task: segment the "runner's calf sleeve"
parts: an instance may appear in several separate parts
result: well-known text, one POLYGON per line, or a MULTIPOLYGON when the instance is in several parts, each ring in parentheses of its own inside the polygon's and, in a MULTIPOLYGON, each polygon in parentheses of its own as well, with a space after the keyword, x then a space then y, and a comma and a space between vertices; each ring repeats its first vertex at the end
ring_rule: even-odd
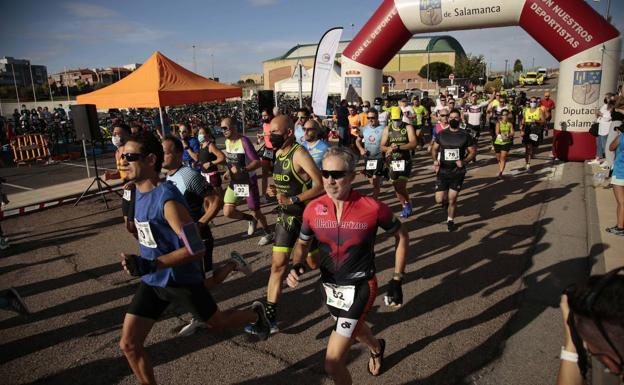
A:
POLYGON ((276 318, 276 307, 277 305, 278 304, 267 301, 265 306, 267 318, 270 320, 268 321, 274 322, 276 318))
POLYGON ((156 259, 152 260, 148 260, 141 257, 137 255, 129 255, 125 257, 126 267, 132 276, 142 276, 156 271, 157 267, 157 263, 156 259))

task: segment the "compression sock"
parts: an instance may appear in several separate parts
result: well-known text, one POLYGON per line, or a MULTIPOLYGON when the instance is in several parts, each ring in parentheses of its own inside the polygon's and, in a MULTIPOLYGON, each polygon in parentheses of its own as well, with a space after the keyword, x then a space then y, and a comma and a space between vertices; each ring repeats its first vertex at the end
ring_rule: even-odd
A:
POLYGON ((275 322, 276 316, 276 307, 277 305, 278 304, 267 301, 266 304, 266 313, 267 317, 270 322, 275 322))

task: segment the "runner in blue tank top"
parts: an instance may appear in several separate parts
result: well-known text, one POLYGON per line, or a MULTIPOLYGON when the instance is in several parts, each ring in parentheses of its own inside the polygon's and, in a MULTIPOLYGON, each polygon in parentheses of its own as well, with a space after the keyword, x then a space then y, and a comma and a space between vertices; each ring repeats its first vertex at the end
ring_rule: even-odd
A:
POLYGON ((372 197, 376 199, 379 195, 380 189, 380 178, 384 172, 384 160, 383 153, 381 149, 381 144, 384 128, 378 121, 378 112, 374 109, 368 111, 367 115, 368 125, 363 128, 363 135, 356 140, 356 145, 361 155, 365 157, 365 168, 364 173, 368 178, 373 187, 372 197))
POLYGON ((141 277, 141 282, 124 318, 120 346, 139 382, 152 384, 156 383, 150 360, 144 348, 144 342, 155 322, 171 303, 184 307, 196 317, 210 323, 215 329, 238 326, 255 321, 261 339, 268 338, 270 327, 264 306, 259 302, 254 303, 251 310, 221 312, 203 284, 203 273, 199 262, 205 250, 197 226, 193 222, 184 198, 175 186, 168 182, 160 183, 159 176, 164 157, 161 143, 153 134, 146 132, 131 138, 124 147, 122 158, 128 170, 128 179, 136 184, 135 222, 141 255, 121 254, 121 265, 128 274, 141 277))

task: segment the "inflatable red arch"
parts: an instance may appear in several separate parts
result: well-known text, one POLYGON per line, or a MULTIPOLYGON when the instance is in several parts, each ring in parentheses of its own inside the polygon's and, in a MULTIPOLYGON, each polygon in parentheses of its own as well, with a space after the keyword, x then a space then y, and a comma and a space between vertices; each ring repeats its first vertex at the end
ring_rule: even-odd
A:
POLYGON ((602 96, 607 92, 616 90, 621 46, 621 38, 619 32, 583 0, 385 0, 345 49, 342 56, 343 98, 350 86, 365 100, 371 100, 380 95, 383 68, 414 34, 441 31, 509 26, 520 26, 560 62, 555 118, 555 135, 553 143, 553 154, 561 160, 582 161, 595 156, 595 139, 588 132, 596 111, 602 105, 602 96))

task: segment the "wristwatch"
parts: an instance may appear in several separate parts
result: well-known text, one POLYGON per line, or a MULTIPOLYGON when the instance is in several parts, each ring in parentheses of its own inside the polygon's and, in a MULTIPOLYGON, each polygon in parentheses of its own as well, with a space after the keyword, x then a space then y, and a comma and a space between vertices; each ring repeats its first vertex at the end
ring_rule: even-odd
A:
POLYGON ((294 195, 296 196, 292 196, 290 197, 291 203, 291 204, 295 204, 299 202, 301 200, 297 197, 299 196, 294 195))

